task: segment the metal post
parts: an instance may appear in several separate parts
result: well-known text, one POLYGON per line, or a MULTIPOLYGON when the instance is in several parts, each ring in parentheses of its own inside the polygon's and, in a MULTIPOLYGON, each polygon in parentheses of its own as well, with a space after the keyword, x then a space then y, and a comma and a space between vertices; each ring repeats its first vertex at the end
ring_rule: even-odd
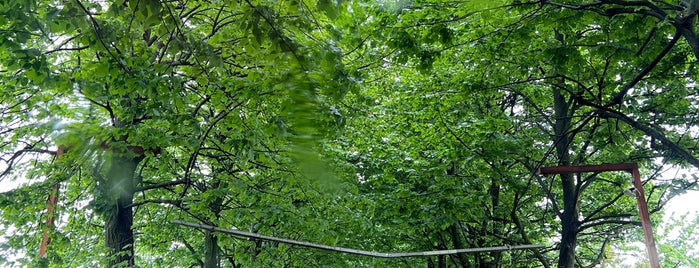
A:
MULTIPOLYGON (((46 225, 43 230, 42 236, 42 240, 40 245, 39 254, 39 258, 46 258, 47 248, 51 240, 49 234, 50 229, 53 227, 54 223, 55 215, 55 211, 57 206, 58 196, 60 189, 60 183, 56 182, 49 195, 47 202, 47 212, 46 225)), ((56 161, 64 154, 68 147, 63 146, 59 146, 56 152, 56 161)))
POLYGON ((641 218, 642 227, 644 232, 644 236, 646 244, 647 252, 651 266, 653 268, 660 268, 658 254, 654 238, 650 219, 646 201, 645 199, 643 187, 640 177, 639 171, 637 168, 631 171, 634 181, 634 185, 639 213, 641 218))
POLYGON ((620 171, 630 172, 633 177, 633 182, 636 194, 637 204, 644 234, 647 252, 651 268, 660 268, 658 254, 653 235, 651 223, 644 194, 643 187, 640 177, 640 172, 636 163, 623 163, 621 164, 609 164, 582 166, 571 166, 543 167, 538 169, 536 173, 545 175, 548 174, 574 173, 591 172, 620 171))

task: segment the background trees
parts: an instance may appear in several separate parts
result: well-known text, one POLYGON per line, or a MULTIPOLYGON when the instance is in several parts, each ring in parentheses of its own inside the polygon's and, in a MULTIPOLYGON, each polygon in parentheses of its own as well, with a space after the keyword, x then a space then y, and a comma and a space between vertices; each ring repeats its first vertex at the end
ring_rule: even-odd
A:
MULTIPOLYGON (((134 265, 134 243, 141 257, 170 265, 202 262, 207 267, 219 266, 221 256, 228 257, 232 266, 238 265, 235 245, 219 246, 216 235, 174 238, 157 230, 174 217, 224 225, 220 220, 242 221, 256 231, 262 227, 291 224, 285 208, 311 197, 303 192, 303 184, 291 162, 310 167, 314 160, 302 158, 313 150, 309 135, 323 136, 312 126, 333 120, 322 99, 341 95, 348 86, 339 57, 333 50, 323 13, 310 16, 317 8, 303 3, 274 4, 248 1, 228 4, 145 1, 118 1, 109 3, 80 1, 60 2, 8 2, 5 9, 11 17, 3 31, 4 59, 3 64, 3 153, 5 177, 25 175, 28 155, 50 153, 59 145, 69 146, 68 152, 52 166, 47 156, 39 156, 29 185, 7 195, 8 208, 3 213, 4 224, 19 234, 9 239, 28 246, 28 254, 36 251, 37 224, 49 185, 60 182, 64 185, 61 219, 48 259, 49 263, 88 263, 99 259, 94 256, 104 251, 105 265, 134 265), (168 259, 161 252, 173 248, 189 248, 191 258, 168 259), (206 258, 199 259, 199 243, 205 244, 206 258), (40 210, 17 210, 17 206, 31 206, 40 210), (95 237, 104 232, 104 240, 95 237)), ((252 247, 248 252, 260 253, 261 249, 252 247)))
POLYGON ((698 166, 692 129, 697 112, 694 84, 696 77, 695 5, 648 1, 551 1, 425 2, 238 1, 234 3, 137 1, 6 2, 2 16, 2 127, 2 180, 29 178, 25 185, 1 195, 3 227, 13 232, 5 237, 8 257, 21 264, 130 266, 139 263, 156 266, 413 266, 415 262, 431 267, 591 266, 605 261, 611 244, 638 231, 634 200, 622 194, 630 185, 627 174, 583 174, 544 179, 532 173, 539 166, 639 162, 644 169, 649 202, 656 213, 673 194, 696 187, 696 179, 657 180, 666 165, 698 166), (412 251, 541 243, 552 245, 544 250, 471 254, 408 260, 377 260, 315 252, 279 244, 242 240, 170 225, 176 219, 335 245, 381 251, 412 251), (56 182, 62 186, 59 216, 47 259, 36 259, 46 195, 56 182), (51 157, 59 144, 70 148, 59 160, 51 157))

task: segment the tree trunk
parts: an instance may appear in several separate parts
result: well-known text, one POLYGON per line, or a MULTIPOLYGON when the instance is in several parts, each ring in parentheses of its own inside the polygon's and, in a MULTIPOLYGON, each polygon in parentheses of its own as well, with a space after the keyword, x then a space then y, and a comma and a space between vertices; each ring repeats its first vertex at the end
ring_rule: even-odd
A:
POLYGON ((685 10, 681 20, 682 23, 676 26, 680 34, 685 37, 685 39, 692 50, 696 58, 699 58, 699 40, 695 31, 696 27, 697 15, 698 10, 699 12, 699 0, 688 0, 682 2, 685 6, 685 10))
MULTIPOLYGON (((577 240, 578 226, 578 217, 577 196, 574 178, 572 174, 561 174, 561 182, 563 194, 563 212, 560 219, 562 224, 560 250, 558 268, 570 268, 574 267, 575 261, 575 252, 577 240)), ((571 164, 570 160, 569 145, 572 139, 573 134, 569 132, 571 124, 571 117, 572 113, 569 110, 570 103, 566 101, 559 88, 557 86, 553 91, 555 120, 553 141, 555 145, 559 165, 564 166, 571 164)))
POLYGON ((220 249, 218 245, 218 240, 216 235, 210 231, 206 231, 205 236, 205 251, 204 268, 216 268, 220 267, 220 249))
MULTIPOLYGON (((460 236, 461 236, 457 223, 455 223, 450 226, 448 230, 451 237, 452 244, 455 249, 460 249, 465 248, 464 244, 462 241, 460 236)), ((457 260, 458 260, 461 267, 471 267, 467 254, 461 253, 463 254, 457 254, 457 260)))
POLYGON ((559 258, 558 267, 563 268, 570 268, 574 267, 575 261, 575 252, 577 240, 578 226, 577 199, 575 191, 575 183, 572 174, 561 174, 563 193, 563 203, 564 210, 561 217, 562 230, 561 233, 560 256, 559 258))
POLYGON ((108 193, 107 198, 115 197, 114 203, 108 209, 108 218, 104 226, 105 240, 105 244, 107 248, 109 261, 107 267, 127 267, 134 266, 134 237, 132 228, 133 222, 132 208, 128 206, 132 204, 134 193, 134 177, 136 168, 141 158, 129 157, 115 153, 111 156, 110 165, 107 174, 105 187, 107 187, 104 192, 108 193))
MULTIPOLYGON (((501 222, 495 219, 505 218, 505 215, 500 215, 500 211, 498 210, 500 198, 501 187, 498 181, 500 179, 494 176, 491 180, 491 184, 489 188, 488 193, 491 198, 491 211, 490 211, 492 223, 494 227, 491 228, 492 235, 496 237, 506 237, 501 233, 506 229, 499 223, 501 222)), ((481 262, 481 267, 499 267, 502 259, 502 252, 500 251, 488 252, 491 258, 482 263, 481 262)))
MULTIPOLYGON (((215 233, 207 231, 205 234, 205 238, 204 245, 205 249, 204 268, 219 268, 221 264, 220 248, 218 244, 218 238, 215 233)), ((223 198, 218 197, 208 206, 217 221, 222 210, 223 198)), ((212 184, 212 189, 218 189, 220 186, 220 182, 217 178, 212 184)), ((218 172, 225 172, 223 169, 218 172)))
POLYGON ((437 255, 438 261, 438 268, 446 268, 447 266, 446 256, 444 255, 439 255, 438 257, 437 255))
POLYGON ((427 258, 427 267, 430 268, 435 268, 435 266, 434 262, 433 262, 431 257, 429 258, 427 258))

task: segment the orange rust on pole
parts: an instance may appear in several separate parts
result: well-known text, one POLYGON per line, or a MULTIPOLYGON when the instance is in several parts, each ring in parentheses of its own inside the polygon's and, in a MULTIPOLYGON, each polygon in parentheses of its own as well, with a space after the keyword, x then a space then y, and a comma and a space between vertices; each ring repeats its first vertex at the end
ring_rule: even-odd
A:
POLYGON ((623 163, 619 164, 609 164, 582 166, 568 166, 546 167, 542 167, 537 170, 537 174, 547 175, 552 174, 572 173, 593 172, 620 171, 630 172, 633 177, 633 182, 636 193, 637 204, 644 234, 647 252, 651 268, 660 268, 658 254, 653 235, 651 223, 644 194, 643 187, 640 177, 640 172, 636 163, 623 163))
POLYGON ((603 164, 599 165, 579 166, 568 166, 546 167, 539 168, 536 173, 545 175, 550 174, 575 173, 590 172, 620 171, 624 171, 631 172, 634 170, 638 170, 638 167, 636 163, 623 163, 619 164, 603 164))
MULTIPOLYGON (((60 183, 56 182, 48 198, 47 203, 47 212, 46 225, 44 228, 42 235, 42 240, 40 246, 39 254, 39 258, 45 258, 46 256, 48 244, 49 244, 51 240, 49 234, 50 229, 54 226, 54 216, 57 204, 59 191, 60 191, 60 183)), ((56 154, 56 161, 64 154, 67 149, 68 148, 62 145, 57 148, 56 154)))

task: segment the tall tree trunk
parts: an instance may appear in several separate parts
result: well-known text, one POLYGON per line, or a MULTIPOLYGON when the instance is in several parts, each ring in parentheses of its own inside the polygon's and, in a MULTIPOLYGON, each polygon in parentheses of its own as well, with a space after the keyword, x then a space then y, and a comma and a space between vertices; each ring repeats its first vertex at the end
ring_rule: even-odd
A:
POLYGON ((220 249, 218 245, 218 239, 216 235, 210 231, 206 231, 205 236, 205 251, 204 268, 216 268, 220 267, 220 249))
POLYGON ((563 203, 564 210, 561 217, 562 230, 561 231, 560 258, 559 256, 558 268, 570 268, 574 267, 575 261, 575 251, 577 242, 578 224, 577 199, 575 191, 575 183, 572 174, 561 174, 563 193, 563 203))
MULTIPOLYGON (((461 239, 461 233, 457 225, 459 223, 455 223, 450 226, 448 230, 451 237, 452 244, 454 249, 460 249, 465 248, 463 241, 461 239)), ((462 267, 471 267, 467 254, 461 253, 463 254, 457 254, 457 260, 459 261, 459 265, 462 267)))
POLYGON ((105 242, 108 252, 109 261, 107 267, 112 267, 117 266, 121 267, 134 265, 134 237, 132 228, 133 222, 133 217, 131 205, 133 200, 135 179, 135 171, 140 158, 126 156, 122 154, 114 153, 109 161, 110 165, 107 172, 106 181, 104 192, 108 193, 107 197, 117 197, 108 209, 108 217, 104 226, 105 242))
MULTIPOLYGON (((505 228, 501 225, 499 219, 505 218, 505 215, 501 215, 500 211, 498 210, 500 198, 501 187, 498 181, 500 179, 494 176, 491 180, 491 184, 489 188, 488 193, 491 198, 491 209, 490 213, 493 226, 490 231, 494 237, 500 237, 504 235, 502 233, 505 228)), ((502 251, 496 251, 494 252, 488 252, 491 258, 482 263, 480 267, 499 267, 500 262, 502 258, 502 251)))
MULTIPOLYGON (((573 174, 561 174, 561 182, 563 194, 563 212, 560 219, 562 224, 560 250, 558 268, 570 268, 574 267, 575 261, 575 251, 577 242, 578 224, 578 217, 577 196, 574 178, 573 174)), ((555 87, 553 91, 555 120, 553 141, 555 145, 559 165, 565 166, 571 164, 570 159, 569 147, 573 134, 569 132, 572 118, 571 119, 570 103, 566 101, 559 87, 555 87)))
POLYGON ((438 257, 437 255, 438 261, 438 268, 446 268, 447 266, 446 256, 444 255, 439 255, 438 257))

